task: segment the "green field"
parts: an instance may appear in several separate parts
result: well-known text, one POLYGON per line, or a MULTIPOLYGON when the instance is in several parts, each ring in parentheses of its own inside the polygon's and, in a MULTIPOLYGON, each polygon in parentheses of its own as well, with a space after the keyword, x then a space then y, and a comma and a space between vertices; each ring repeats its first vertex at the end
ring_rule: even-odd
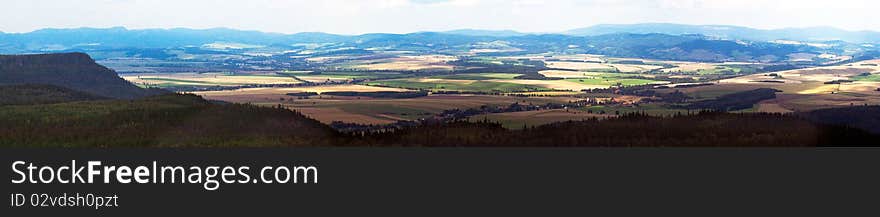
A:
POLYGON ((880 82, 880 74, 870 74, 872 75, 864 76, 859 76, 853 77, 854 80, 859 81, 865 81, 876 82, 880 82))
POLYGON ((597 78, 616 78, 631 77, 635 75, 631 74, 622 73, 610 72, 590 72, 586 74, 589 76, 591 76, 597 78))
POLYGON ((469 62, 485 64, 494 64, 499 65, 503 64, 503 62, 497 58, 493 57, 480 56, 476 56, 474 57, 470 57, 468 60, 469 62))
POLYGON ((398 88, 413 89, 439 91, 451 91, 474 92, 516 92, 539 91, 549 91, 551 89, 533 85, 498 82, 486 81, 475 81, 471 83, 433 82, 421 82, 410 79, 397 79, 395 80, 388 80, 370 82, 364 83, 368 85, 392 87, 398 88))
POLYGON ((329 77, 334 78, 357 79, 376 79, 399 78, 405 76, 399 73, 391 72, 321 72, 319 73, 297 74, 303 76, 308 76, 329 77))
POLYGON ((753 67, 745 66, 725 65, 723 66, 719 66, 715 68, 711 69, 703 69, 695 71, 699 75, 709 75, 732 74, 750 74, 758 71, 753 67))
POLYGON ((475 74, 463 74, 449 75, 433 76, 429 78, 443 79, 464 80, 480 80, 503 79, 513 79, 523 74, 503 73, 477 73, 475 74))
POLYGON ((577 83, 589 85, 602 85, 613 86, 619 84, 626 86, 642 85, 655 83, 658 81, 643 79, 620 78, 608 77, 594 77, 592 78, 578 78, 566 79, 566 81, 576 82, 577 83))
POLYGON ((631 74, 619 73, 589 72, 586 72, 585 77, 579 78, 569 78, 564 80, 568 81, 588 85, 592 85, 613 86, 619 84, 626 86, 642 85, 655 83, 659 81, 637 78, 631 78, 635 75, 631 74))
POLYGON ((616 68, 595 68, 591 69, 581 70, 578 71, 585 72, 592 72, 601 73, 616 74, 620 74, 618 69, 616 68))
POLYGON ((313 72, 311 71, 301 71, 283 70, 285 71, 277 72, 277 74, 290 75, 303 75, 308 74, 313 72))
POLYGON ((342 71, 329 71, 323 72, 301 71, 287 71, 277 72, 277 74, 284 76, 290 76, 297 77, 301 76, 310 77, 323 77, 345 79, 376 79, 394 77, 399 77, 402 75, 400 73, 390 72, 364 72, 354 71, 350 72, 342 71))

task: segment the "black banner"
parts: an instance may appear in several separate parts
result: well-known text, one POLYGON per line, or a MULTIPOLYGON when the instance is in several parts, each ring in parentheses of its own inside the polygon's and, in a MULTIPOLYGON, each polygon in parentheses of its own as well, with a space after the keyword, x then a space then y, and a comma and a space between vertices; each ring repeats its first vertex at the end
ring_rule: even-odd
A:
MULTIPOLYGON (((2 154, 3 170, 4 216, 176 216, 191 215, 254 216, 273 213, 288 216, 420 216, 424 215, 475 216, 527 215, 532 216, 580 216, 592 214, 658 216, 700 215, 783 216, 861 216, 878 213, 877 199, 880 194, 880 149, 507 149, 339 148, 304 148, 300 149, 3 149, 2 154), (23 177, 12 168, 19 162, 58 169, 76 160, 77 166, 100 160, 102 166, 152 167, 154 162, 158 165, 209 168, 216 165, 220 174, 224 167, 240 168, 247 165, 250 178, 247 183, 222 183, 214 190, 209 190, 201 183, 117 183, 115 175, 108 178, 112 183, 105 184, 102 176, 95 176, 95 183, 53 184, 12 183, 23 177), (251 182, 264 166, 313 166, 316 183, 265 183, 261 180, 251 182), (102 202, 104 206, 57 206, 62 199, 79 200, 77 194, 86 200, 102 202)), ((25 164, 18 164, 18 170, 26 170, 25 164)), ((276 178, 270 169, 268 180, 276 178)))

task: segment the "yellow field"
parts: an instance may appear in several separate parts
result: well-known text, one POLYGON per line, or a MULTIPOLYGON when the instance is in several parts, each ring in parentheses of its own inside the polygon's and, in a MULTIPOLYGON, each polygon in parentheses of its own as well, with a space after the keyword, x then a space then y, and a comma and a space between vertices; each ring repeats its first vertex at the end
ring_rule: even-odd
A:
POLYGON ((662 66, 652 65, 644 65, 622 64, 609 64, 610 67, 616 68, 619 72, 626 73, 646 72, 651 70, 663 68, 662 66))
POLYGON ((468 80, 452 79, 432 78, 416 78, 418 79, 414 79, 414 81, 424 83, 446 83, 461 84, 466 85, 471 84, 475 82, 477 82, 477 80, 468 80))
POLYGON ((861 81, 848 83, 836 84, 823 84, 826 82, 841 80, 848 80, 862 73, 868 72, 872 72, 876 73, 880 71, 880 67, 861 65, 865 63, 877 62, 873 60, 841 66, 820 67, 758 74, 728 79, 719 82, 723 84, 748 84, 752 86, 776 88, 790 93, 805 94, 828 94, 842 92, 852 92, 870 95, 876 95, 877 82, 865 82, 861 81), (776 83, 758 82, 761 81, 776 81, 785 83, 776 83), (775 74, 780 77, 768 76, 771 74, 775 74))
POLYGON ((332 82, 347 81, 352 79, 339 77, 323 76, 318 75, 316 76, 312 76, 308 75, 310 76, 296 76, 296 77, 305 81, 315 83, 332 82))
POLYGON ((880 82, 866 82, 859 81, 851 83, 846 83, 840 86, 840 91, 843 92, 854 92, 870 94, 880 94, 880 91, 876 91, 880 86, 880 82))
POLYGON ((872 64, 875 62, 880 62, 880 60, 871 60, 862 62, 840 66, 819 67, 784 71, 758 74, 722 80, 721 83, 755 83, 759 81, 773 80, 788 83, 796 83, 826 82, 838 80, 845 80, 865 72, 871 72, 875 73, 880 72, 880 67, 876 66, 864 65, 862 64, 872 64), (781 77, 773 77, 768 75, 775 74, 781 77))
POLYGON ((839 85, 822 85, 817 87, 809 89, 803 90, 796 93, 800 94, 833 94, 833 93, 838 91, 838 89, 839 85))
POLYGON ((570 61, 579 61, 598 62, 606 62, 606 61, 602 55, 582 54, 577 54, 575 55, 569 55, 553 56, 553 58, 570 61))
POLYGON ((820 67, 758 74, 722 80, 717 85, 679 89, 684 92, 691 94, 717 95, 760 88, 771 88, 783 91, 777 94, 777 99, 758 103, 757 111, 770 112, 781 112, 802 111, 863 104, 876 105, 880 104, 880 91, 875 90, 880 87, 880 82, 859 81, 853 82, 846 82, 839 84, 824 84, 827 82, 841 80, 848 80, 857 75, 867 72, 878 73, 880 67, 862 64, 880 62, 875 60, 839 66, 820 67), (761 81, 777 81, 775 82, 759 82, 761 81), (779 76, 769 76, 775 74, 779 76))
POLYGON ((258 84, 258 85, 279 84, 296 84, 301 82, 291 77, 255 75, 229 75, 217 73, 150 73, 146 74, 123 74, 121 77, 135 84, 149 85, 153 86, 172 85, 212 86, 234 86, 258 84))
MULTIPOLYGON (((876 91, 872 92, 848 92, 832 94, 828 91, 820 91, 824 88, 836 87, 836 85, 825 85, 813 82, 813 83, 786 84, 768 83, 732 84, 721 84, 689 88, 681 88, 676 90, 681 91, 690 95, 702 98, 716 96, 761 88, 771 88, 784 91, 776 94, 778 98, 762 102, 757 105, 757 111, 762 112, 766 112, 785 113, 793 111, 808 111, 818 109, 864 104, 875 105, 880 104, 880 92, 876 91)), ((675 89, 667 89, 666 91, 674 91, 675 89)))

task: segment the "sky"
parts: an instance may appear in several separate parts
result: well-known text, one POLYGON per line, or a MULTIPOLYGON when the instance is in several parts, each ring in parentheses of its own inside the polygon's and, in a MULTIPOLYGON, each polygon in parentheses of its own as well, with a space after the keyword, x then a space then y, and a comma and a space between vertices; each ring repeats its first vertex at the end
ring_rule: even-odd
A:
POLYGON ((876 22, 879 3, 874 0, 840 0, 828 1, 806 0, 237 0, 0 0, 0 32, 27 32, 43 28, 110 27, 120 26, 132 29, 157 28, 193 28, 200 29, 220 27, 281 33, 322 32, 341 34, 384 33, 406 33, 422 31, 441 31, 459 29, 511 30, 540 33, 558 32, 600 24, 663 23, 735 25, 764 29, 794 27, 828 26, 852 30, 865 30, 880 31, 880 22, 876 22))

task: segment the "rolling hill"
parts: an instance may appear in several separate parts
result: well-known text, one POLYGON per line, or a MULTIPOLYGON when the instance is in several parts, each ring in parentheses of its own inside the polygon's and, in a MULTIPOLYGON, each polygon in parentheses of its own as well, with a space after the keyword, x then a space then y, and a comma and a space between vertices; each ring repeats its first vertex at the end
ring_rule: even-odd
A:
POLYGON ((0 55, 0 85, 44 84, 58 86, 102 97, 122 99, 133 99, 163 93, 164 91, 140 88, 117 76, 115 72, 98 64, 85 53, 62 53, 60 54, 20 55, 0 55))

